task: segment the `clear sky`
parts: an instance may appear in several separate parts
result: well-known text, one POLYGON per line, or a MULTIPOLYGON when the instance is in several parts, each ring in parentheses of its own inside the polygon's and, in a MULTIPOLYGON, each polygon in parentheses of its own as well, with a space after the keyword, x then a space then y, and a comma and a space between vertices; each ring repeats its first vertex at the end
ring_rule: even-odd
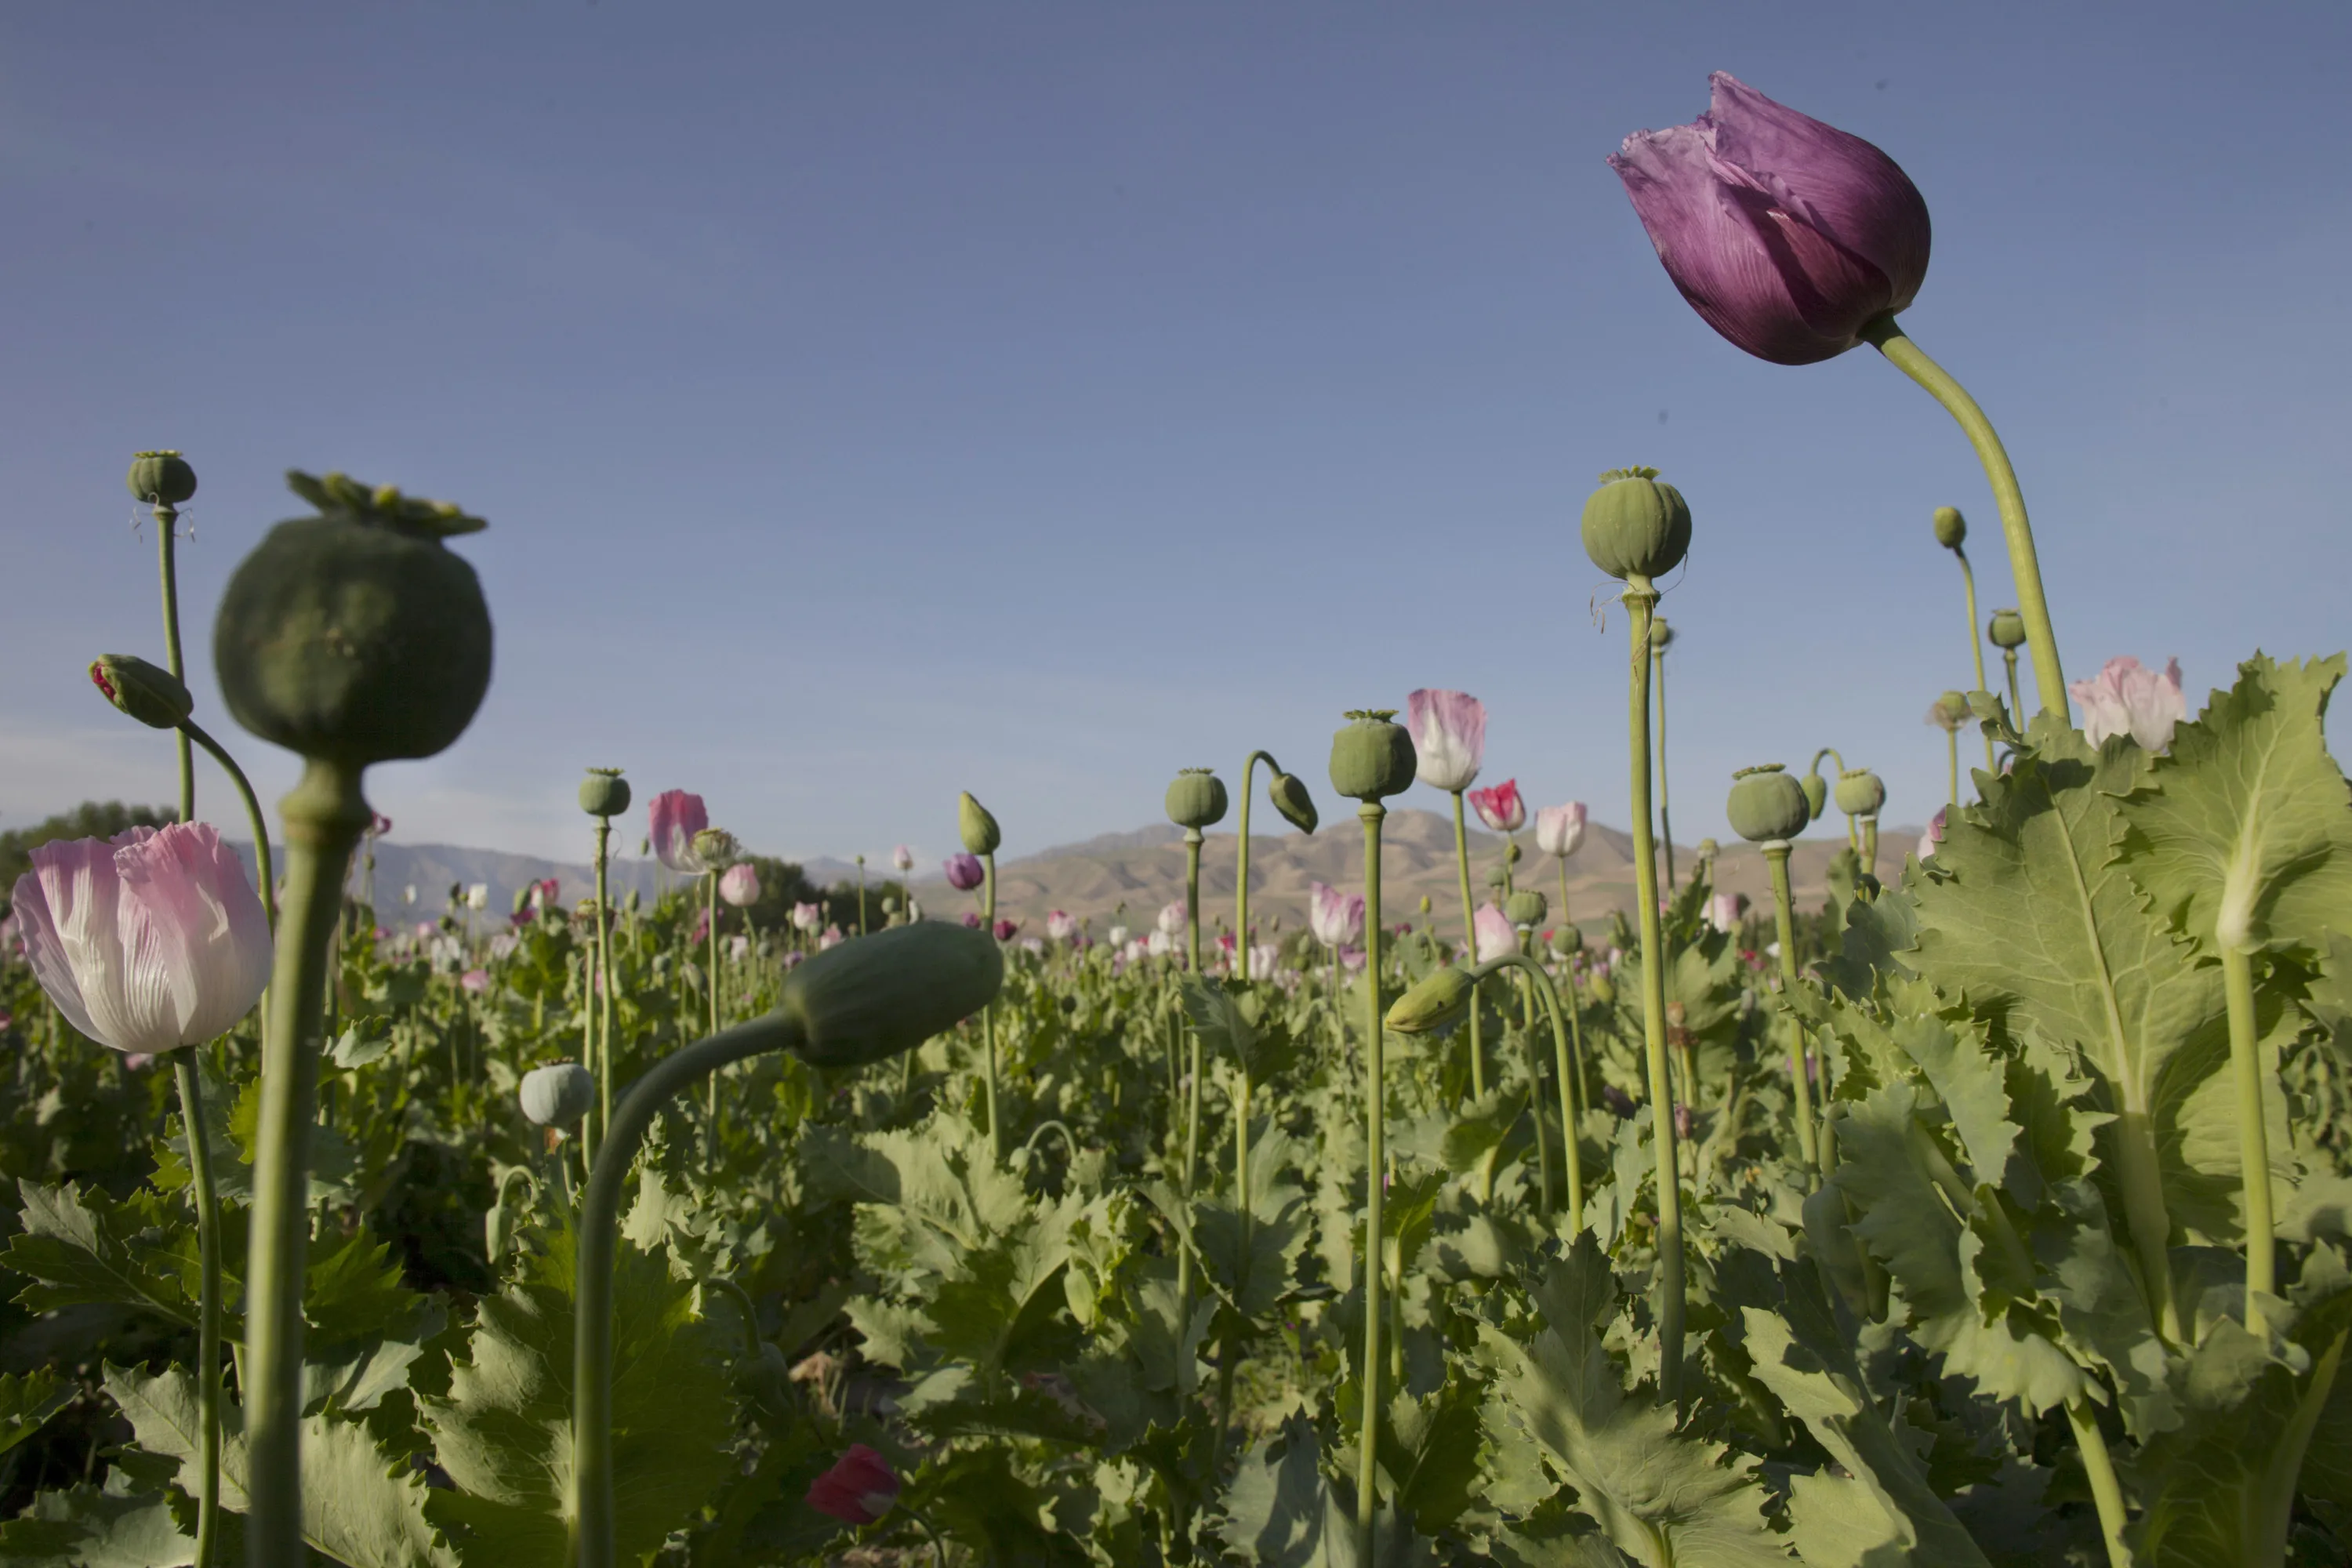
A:
MULTIPOLYGON (((579 857, 590 834, 572 798, 583 765, 625 765, 640 794, 687 786, 756 848, 802 855, 951 850, 959 789, 995 808, 1012 854, 1158 819, 1168 777, 1267 746, 1318 790, 1339 710, 1459 686, 1490 704, 1490 776, 1625 821, 1623 625, 1578 543, 1578 512, 1600 469, 1653 463, 1691 498, 1696 539, 1665 599, 1677 837, 1716 832, 1731 770, 1833 745, 1888 778, 1890 820, 1919 822, 1943 801, 1944 739, 1921 716, 1940 689, 1970 684, 1957 570, 1927 532, 1934 506, 1968 510, 1985 607, 2014 602, 1987 487, 1950 419, 1867 349, 1807 370, 1751 361, 1705 328, 1670 287, 1604 158, 1627 132, 1690 120, 1714 68, 1882 145, 1910 172, 1935 215, 1935 258, 1906 328, 1971 387, 2003 431, 2035 514, 2062 650, 2078 677, 2112 654, 2181 658, 2194 703, 2249 651, 2334 652, 2348 641, 2352 199, 2335 122, 2352 12, 2341 5, 17 5, 0 12, 0 163, 9 236, 0 398, 0 827, 94 796, 170 799, 169 743, 105 709, 82 675, 98 651, 160 652, 151 526, 136 532, 121 473, 137 447, 184 447, 202 476, 182 584, 198 704, 273 800, 294 770, 219 710, 209 625, 225 575, 268 523, 298 511, 281 470, 336 468, 465 505, 493 526, 457 546, 479 567, 499 626, 495 687, 469 733, 444 757, 370 775, 398 837, 579 857)), ((201 814, 236 822, 225 784, 205 773, 201 814)))

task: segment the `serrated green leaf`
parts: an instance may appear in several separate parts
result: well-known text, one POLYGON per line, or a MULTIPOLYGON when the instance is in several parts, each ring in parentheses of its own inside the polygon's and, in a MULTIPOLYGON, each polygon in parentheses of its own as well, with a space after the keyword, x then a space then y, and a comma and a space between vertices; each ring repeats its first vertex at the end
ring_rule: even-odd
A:
POLYGON ((186 1330, 195 1328, 195 1308, 167 1250, 167 1238, 149 1227, 146 1216, 93 1187, 86 1192, 72 1184, 51 1188, 26 1180, 19 1183, 22 1233, 11 1238, 4 1260, 7 1268, 33 1280, 15 1299, 35 1313, 82 1303, 133 1307, 186 1330))
POLYGON ((0 1374, 0 1455, 6 1452, 39 1430, 48 1418, 71 1400, 79 1391, 73 1384, 63 1382, 47 1371, 36 1370, 21 1375, 0 1374))
POLYGON ((175 1523, 167 1496, 159 1492, 131 1495, 84 1486, 37 1494, 29 1507, 15 1520, 0 1524, 0 1559, 14 1568, 174 1568, 193 1561, 196 1542, 175 1523))

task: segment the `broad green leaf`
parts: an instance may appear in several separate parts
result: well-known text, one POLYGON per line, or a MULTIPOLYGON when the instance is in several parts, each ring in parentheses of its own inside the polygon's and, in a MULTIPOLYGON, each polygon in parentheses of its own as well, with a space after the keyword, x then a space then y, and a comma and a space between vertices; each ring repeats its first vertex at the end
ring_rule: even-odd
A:
POLYGON ((134 1208, 137 1199, 120 1205, 96 1187, 86 1192, 73 1184, 51 1188, 26 1180, 19 1183, 22 1233, 11 1238, 4 1260, 7 1268, 33 1280, 15 1299, 35 1313, 83 1303, 133 1307, 185 1330, 195 1328, 196 1311, 163 1237, 151 1229, 152 1216, 134 1208))
POLYGON ((1230 1552, 1260 1568, 1330 1568, 1354 1560, 1353 1519, 1341 1506, 1321 1472, 1318 1441, 1312 1425, 1295 1415, 1275 1433, 1255 1442, 1244 1453, 1223 1499, 1224 1514, 1214 1527, 1230 1552))
POLYGON ((0 1526, 0 1559, 14 1568, 174 1568, 194 1561, 194 1538, 182 1533, 173 1516, 168 1498, 161 1492, 130 1495, 81 1485, 67 1490, 37 1493, 25 1512, 0 1526))
POLYGON ((1187 974, 1178 983, 1186 1016, 1210 1058, 1234 1061, 1247 1070, 1254 1081, 1265 1082, 1288 1067, 1297 1055, 1297 1046, 1286 1027, 1265 1022, 1265 998, 1255 989, 1241 983, 1229 983, 1187 974))
MULTIPOLYGON (((403 1460, 383 1453, 363 1426, 330 1416, 312 1416, 301 1425, 302 1535, 315 1549, 353 1568, 456 1568, 459 1559, 438 1538, 426 1518, 425 1480, 403 1460)), ((134 1369, 108 1369, 104 1386, 132 1424, 141 1449, 179 1460, 184 1479, 199 1457, 201 1427, 194 1378, 175 1366, 152 1378, 134 1369)), ((226 1403, 222 1412, 221 1505, 240 1515, 247 1510, 247 1459, 240 1408, 226 1403)))
POLYGON ((2239 679, 2228 693, 2218 693, 2196 721, 2177 725, 2168 755, 2157 759, 2142 785, 2123 803, 2126 865, 2159 912, 2208 949, 2217 940, 2255 948, 2325 947, 2326 930, 2344 930, 2352 912, 2352 795, 2327 748, 2322 722, 2330 693, 2347 668, 2344 656, 2280 664, 2260 654, 2240 666, 2239 679))
POLYGON ((52 1373, 37 1369, 22 1375, 0 1374, 0 1455, 6 1452, 39 1430, 48 1418, 71 1400, 79 1391, 75 1384, 58 1380, 52 1373))

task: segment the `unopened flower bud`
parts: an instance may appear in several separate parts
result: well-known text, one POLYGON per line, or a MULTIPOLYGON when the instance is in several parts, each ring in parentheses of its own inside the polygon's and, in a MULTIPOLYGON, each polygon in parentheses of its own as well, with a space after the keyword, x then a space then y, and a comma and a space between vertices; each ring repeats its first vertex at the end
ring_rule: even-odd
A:
POLYGON ((88 669, 94 687, 121 711, 144 724, 156 729, 174 729, 190 716, 194 700, 184 683, 161 668, 137 657, 109 654, 93 660, 88 669))
POLYGON ((1958 550, 1966 540, 1967 527, 1963 515, 1958 509, 1947 506, 1936 509, 1932 521, 1934 536, 1938 545, 1950 550, 1958 550))
POLYGON ((1402 994, 1385 1014, 1384 1024, 1389 1030, 1404 1035, 1418 1035, 1446 1027, 1466 1015, 1476 987, 1466 971, 1452 967, 1436 971, 1402 994))
POLYGON ((1307 786, 1297 775, 1276 771, 1267 784, 1269 798, 1281 816, 1302 832, 1312 836, 1319 824, 1319 815, 1307 786))
POLYGON ((945 922, 919 921, 825 950, 793 970, 784 982, 778 1010, 799 1023, 803 1037, 794 1052, 814 1065, 830 1068, 854 1067, 892 1057, 952 1027, 992 1001, 1002 984, 1004 959, 991 935, 945 922))
POLYGON ((961 794, 959 806, 959 828, 962 843, 969 853, 978 856, 992 855, 1002 843, 1001 831, 995 819, 969 792, 961 794))

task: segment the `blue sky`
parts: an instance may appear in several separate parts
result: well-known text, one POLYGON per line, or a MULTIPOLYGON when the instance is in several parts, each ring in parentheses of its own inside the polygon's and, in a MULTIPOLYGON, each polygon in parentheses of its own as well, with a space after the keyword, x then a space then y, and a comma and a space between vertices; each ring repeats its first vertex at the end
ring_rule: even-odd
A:
MULTIPOLYGON (((1691 119, 1714 68, 1885 146, 1927 195, 1937 247, 1906 330, 1974 390, 2004 433, 2035 514, 2062 650, 2077 677, 2115 653, 2181 658, 2194 700, 2249 651, 2334 652, 2347 641, 2351 195, 2329 122, 2352 9, 2300 5, 716 5, 16 6, 0 14, 0 168, 14 237, 0 395, 0 827, 96 795, 168 800, 169 744, 104 709, 81 672, 97 651, 159 653, 152 531, 136 532, 121 475, 134 448, 182 447, 203 476, 182 584, 198 703, 273 800, 293 765, 220 713, 207 648, 220 584, 267 524, 297 511, 281 470, 331 468, 461 503, 493 524, 468 541, 499 621, 497 680, 472 731, 443 758, 375 770, 369 793, 402 837, 577 857, 589 834, 571 798, 583 765, 625 765, 640 792, 692 787, 754 847, 796 855, 949 851, 961 788, 995 808, 1011 854, 1157 819, 1169 776, 1267 747, 1318 787, 1339 710, 1452 685, 1488 701, 1490 774, 1624 822, 1623 631, 1577 540, 1578 510, 1601 468, 1654 463, 1692 500, 1696 540, 1669 594, 1673 787, 1680 837, 1717 831, 1731 770, 1834 744, 1889 780, 1891 819, 1921 821, 1943 800, 1943 738, 1921 715, 1969 674, 1957 570, 1927 534, 1934 506, 1969 511, 1985 607, 2013 602, 1986 485, 1948 417, 1867 350, 1806 370, 1753 362, 1710 332, 1674 293, 1603 158, 1627 132, 1691 119)), ((205 775, 199 810, 233 822, 226 787, 205 775)))

